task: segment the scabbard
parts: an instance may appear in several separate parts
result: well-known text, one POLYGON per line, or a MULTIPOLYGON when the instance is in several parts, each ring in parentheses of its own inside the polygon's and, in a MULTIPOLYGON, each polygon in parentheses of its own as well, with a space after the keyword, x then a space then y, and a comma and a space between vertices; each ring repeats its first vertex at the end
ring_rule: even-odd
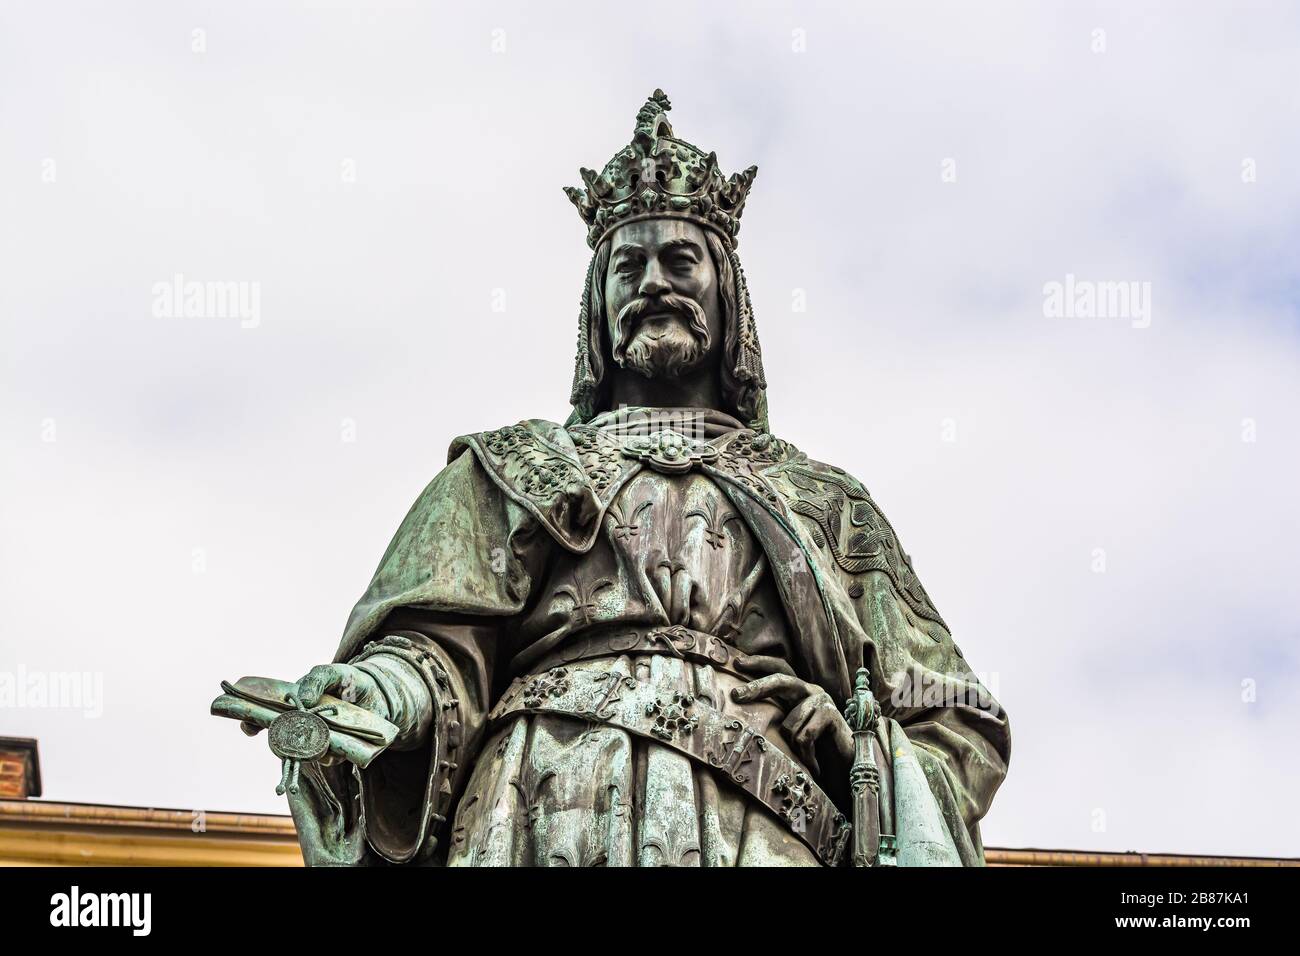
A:
POLYGON ((855 758, 850 773, 850 781, 853 798, 852 860, 854 866, 865 867, 875 866, 880 846, 879 771, 876 765, 872 738, 874 734, 869 729, 854 732, 855 758))

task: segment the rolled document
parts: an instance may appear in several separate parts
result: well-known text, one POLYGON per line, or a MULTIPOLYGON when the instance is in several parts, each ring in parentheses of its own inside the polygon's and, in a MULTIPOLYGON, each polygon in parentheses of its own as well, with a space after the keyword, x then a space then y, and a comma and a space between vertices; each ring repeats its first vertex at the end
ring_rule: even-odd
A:
MULTIPOLYGON (((322 719, 328 730, 328 754, 343 758, 364 769, 393 742, 398 732, 396 725, 361 707, 331 695, 323 695, 311 712, 322 719)), ((266 729, 281 715, 299 708, 290 697, 296 687, 293 683, 260 677, 245 677, 232 684, 222 681, 224 693, 213 701, 210 713, 248 723, 266 729)))

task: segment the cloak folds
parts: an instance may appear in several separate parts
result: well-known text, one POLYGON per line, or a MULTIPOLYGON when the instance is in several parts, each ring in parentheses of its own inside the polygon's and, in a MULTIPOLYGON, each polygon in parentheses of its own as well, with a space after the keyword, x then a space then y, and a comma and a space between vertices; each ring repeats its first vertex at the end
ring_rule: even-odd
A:
MULTIPOLYGON (((532 420, 453 441, 447 466, 428 486, 406 516, 347 625, 335 660, 409 667, 425 684, 434 703, 426 742, 406 749, 402 740, 362 772, 348 765, 309 769, 291 806, 308 864, 423 863, 445 859, 450 817, 479 752, 492 705, 515 674, 503 672, 518 648, 512 625, 532 605, 534 587, 558 550, 583 555, 596 542, 605 512, 622 486, 648 464, 624 453, 621 440, 596 426, 532 420)), ((715 480, 765 550, 795 643, 795 669, 801 678, 819 684, 839 701, 849 697, 856 668, 866 666, 883 713, 881 744, 891 756, 900 865, 980 865, 984 861, 978 826, 1006 772, 1010 743, 1007 716, 967 665, 901 549, 894 531, 860 483, 837 468, 816 462, 778 438, 741 428, 708 442, 713 450, 692 463, 715 480)))

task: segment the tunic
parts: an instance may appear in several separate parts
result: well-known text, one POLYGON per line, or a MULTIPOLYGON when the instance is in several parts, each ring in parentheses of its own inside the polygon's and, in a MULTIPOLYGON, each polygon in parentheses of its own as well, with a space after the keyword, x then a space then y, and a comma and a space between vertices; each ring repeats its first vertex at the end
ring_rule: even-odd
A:
MULTIPOLYGON (((487 739, 456 816, 450 865, 631 866, 820 865, 812 851, 766 808, 735 789, 721 773, 645 736, 564 715, 520 714, 487 739)), ((567 555, 553 567, 543 587, 544 599, 520 629, 525 649, 516 659, 515 672, 524 672, 542 649, 578 640, 583 629, 614 624, 679 625, 723 639, 744 653, 786 659, 790 652, 785 617, 771 581, 763 551, 712 480, 696 471, 672 477, 646 471, 628 483, 608 510, 601 540, 585 555, 567 555)), ((774 703, 734 704, 728 691, 744 682, 740 677, 664 655, 623 655, 579 662, 578 668, 602 668, 655 686, 660 698, 676 691, 738 718, 793 758, 780 724, 785 714, 774 703)))
POLYGON ((854 670, 864 667, 885 715, 875 733, 883 831, 896 833, 898 865, 981 865, 979 823, 1006 771, 1010 735, 1005 715, 966 663, 879 508, 856 479, 722 413, 704 411, 702 433, 688 439, 671 429, 629 439, 616 412, 568 427, 537 420, 456 439, 446 467, 412 506, 351 617, 335 657, 372 675, 401 734, 368 768, 310 763, 290 803, 307 863, 318 865, 374 863, 476 865, 815 865, 842 860, 848 768, 824 739, 813 753, 792 753, 777 702, 734 702, 731 690, 765 673, 788 672, 842 700, 851 692, 854 670))

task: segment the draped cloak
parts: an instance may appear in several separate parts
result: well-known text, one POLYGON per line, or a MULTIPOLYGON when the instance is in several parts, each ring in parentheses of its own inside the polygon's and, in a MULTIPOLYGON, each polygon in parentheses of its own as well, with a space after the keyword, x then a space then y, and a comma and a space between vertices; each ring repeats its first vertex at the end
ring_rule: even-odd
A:
MULTIPOLYGON (((516 677, 519 657, 534 660, 574 639, 601 609, 592 601, 580 618, 521 644, 520 623, 538 607, 538 588, 550 561, 590 553, 607 523, 621 488, 656 464, 653 454, 630 454, 625 440, 592 422, 566 425, 531 420, 454 440, 445 469, 423 491, 399 528, 346 627, 335 660, 390 672, 395 659, 426 683, 433 711, 419 717, 420 739, 400 740, 364 771, 345 764, 305 767, 301 792, 289 800, 308 864, 437 864, 447 861, 456 809, 492 729, 488 714, 516 677)), ((716 430, 690 464, 716 484, 762 550, 786 619, 794 672, 840 701, 850 697, 855 670, 865 666, 884 715, 877 737, 887 759, 899 865, 982 865, 979 824, 1006 772, 1011 744, 1007 716, 971 670, 918 579, 894 531, 862 484, 839 468, 812 460, 789 443, 731 420, 735 426, 716 430)), ((847 767, 823 759, 818 783, 845 809, 847 767)), ((411 701, 389 699, 390 709, 411 709, 411 701)))

